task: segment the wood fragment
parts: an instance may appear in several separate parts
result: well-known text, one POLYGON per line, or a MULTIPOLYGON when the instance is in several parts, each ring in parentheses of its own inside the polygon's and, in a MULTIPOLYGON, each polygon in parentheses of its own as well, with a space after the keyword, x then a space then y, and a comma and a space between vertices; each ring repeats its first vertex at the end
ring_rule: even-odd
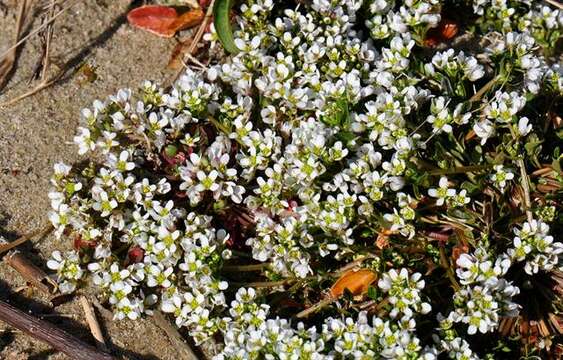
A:
POLYGON ((42 228, 34 231, 28 234, 26 234, 15 240, 15 241, 3 244, 0 244, 0 255, 26 242, 36 236, 39 236, 40 238, 44 237, 48 234, 53 230, 53 226, 49 223, 42 228))
POLYGON ((548 3, 554 6, 559 9, 563 9, 563 3, 559 2, 561 1, 555 0, 544 0, 548 3))
POLYGON ((80 296, 80 302, 84 312, 86 320, 89 326, 91 333, 96 341, 96 347, 100 350, 106 352, 108 351, 99 323, 97 320, 93 307, 85 296, 80 296))
POLYGON ((173 326, 161 311, 155 311, 153 317, 157 326, 162 329, 166 333, 181 359, 188 360, 198 360, 198 358, 191 348, 183 339, 174 325, 173 326))
POLYGON ((44 342, 67 355, 72 359, 91 360, 110 360, 115 358, 111 355, 98 350, 94 347, 71 335, 48 322, 37 318, 22 311, 3 301, 0 301, 0 319, 10 325, 28 334, 34 338, 44 342))
POLYGON ((3 261, 19 273, 25 280, 44 293, 48 295, 52 295, 56 291, 57 287, 51 278, 40 268, 35 265, 20 252, 16 250, 7 254, 3 261))

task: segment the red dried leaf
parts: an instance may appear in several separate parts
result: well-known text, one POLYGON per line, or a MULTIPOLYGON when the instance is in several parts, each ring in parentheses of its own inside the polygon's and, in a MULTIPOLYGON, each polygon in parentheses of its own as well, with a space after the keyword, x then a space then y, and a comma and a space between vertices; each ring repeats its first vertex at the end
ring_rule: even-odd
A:
POLYGON ((154 5, 147 5, 134 9, 127 14, 128 21, 131 25, 163 37, 170 37, 174 36, 176 32, 199 24, 203 20, 204 15, 201 9, 191 10, 179 16, 177 12, 173 7, 154 5))
POLYGON ((444 20, 441 24, 440 29, 441 35, 444 40, 449 40, 453 38, 457 35, 458 31, 458 25, 457 23, 450 20, 444 20))
POLYGON ((458 23, 448 19, 443 18, 436 28, 433 28, 427 31, 426 37, 424 41, 425 46, 430 47, 435 47, 440 43, 449 41, 456 36, 459 30, 458 23))
POLYGON ((373 271, 365 269, 358 270, 351 270, 347 272, 343 275, 335 282, 331 288, 331 295, 335 298, 340 297, 344 292, 346 288, 349 291, 354 295, 360 295, 365 293, 368 291, 369 285, 373 283, 377 279, 377 275, 373 271))

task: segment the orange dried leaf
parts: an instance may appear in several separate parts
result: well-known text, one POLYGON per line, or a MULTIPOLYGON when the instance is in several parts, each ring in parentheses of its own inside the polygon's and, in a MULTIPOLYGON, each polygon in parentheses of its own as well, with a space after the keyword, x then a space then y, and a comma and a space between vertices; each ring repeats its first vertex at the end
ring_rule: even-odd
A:
POLYGON ((177 12, 173 7, 154 5, 146 5, 135 9, 129 12, 127 16, 128 21, 131 25, 163 37, 170 37, 174 36, 176 32, 199 24, 204 19, 204 12, 200 9, 191 10, 179 16, 177 12))
POLYGON ((205 13, 200 9, 195 9, 184 13, 177 18, 170 26, 169 30, 176 32, 198 25, 203 21, 205 13))
POLYGON ((428 31, 424 40, 424 45, 428 47, 434 47, 441 43, 446 42, 450 40, 456 36, 459 30, 459 27, 457 23, 451 20, 446 19, 442 19, 436 28, 433 28, 428 31))
POLYGON ((459 28, 457 23, 453 21, 445 19, 441 24, 440 29, 441 35, 444 40, 449 40, 453 38, 457 35, 459 28))
POLYGON ((349 291, 354 295, 360 295, 365 293, 368 291, 369 285, 376 281, 377 275, 373 271, 365 269, 361 269, 359 270, 351 270, 347 272, 338 279, 333 285, 330 290, 331 294, 334 298, 340 297, 344 292, 346 288, 349 291))

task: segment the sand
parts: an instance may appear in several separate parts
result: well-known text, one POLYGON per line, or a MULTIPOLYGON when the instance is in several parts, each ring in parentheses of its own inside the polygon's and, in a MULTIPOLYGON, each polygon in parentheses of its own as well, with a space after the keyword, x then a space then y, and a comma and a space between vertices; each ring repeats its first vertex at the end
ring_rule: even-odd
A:
MULTIPOLYGON (((71 66, 64 77, 52 86, 7 108, 0 108, 0 234, 10 241, 47 223, 49 181, 54 163, 62 161, 69 164, 81 160, 72 141, 78 123, 80 110, 98 98, 102 99, 124 87, 136 88, 146 79, 162 83, 174 73, 165 68, 176 40, 160 38, 132 28, 124 20, 128 9, 141 3, 122 0, 83 0, 56 20, 53 42, 51 74, 67 62, 71 66), (96 80, 90 81, 83 70, 83 64, 95 69, 96 80)), ((16 306, 48 320, 94 345, 77 297, 53 309, 43 295, 31 289, 18 290, 25 284, 21 276, 4 263, 0 263, 0 299, 9 301, 16 306)), ((102 321, 104 333, 109 341, 114 355, 137 359, 177 359, 174 349, 165 334, 149 318, 138 321, 102 321)), ((0 322, 0 359, 67 359, 65 355, 55 351, 48 346, 0 322)), ((40 43, 37 36, 27 41, 21 51, 15 73, 5 89, 0 94, 1 104, 31 89, 38 81, 29 82, 40 53, 40 43)), ((44 263, 54 249, 71 248, 71 243, 57 241, 52 235, 43 239, 31 241, 18 248, 37 264, 45 268, 44 263)), ((6 50, 12 42, 18 0, 0 0, 0 53, 6 50)), ((36 18, 31 27, 40 26, 40 19, 36 18)))

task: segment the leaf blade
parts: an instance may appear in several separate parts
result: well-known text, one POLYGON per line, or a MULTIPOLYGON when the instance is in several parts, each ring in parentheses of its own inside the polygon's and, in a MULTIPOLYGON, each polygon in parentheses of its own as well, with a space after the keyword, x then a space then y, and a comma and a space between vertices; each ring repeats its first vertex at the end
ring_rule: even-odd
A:
POLYGON ((220 41, 226 51, 232 54, 235 54, 239 52, 239 50, 235 44, 234 39, 232 28, 230 22, 229 14, 233 4, 233 0, 216 0, 213 10, 215 28, 217 32, 220 41))

